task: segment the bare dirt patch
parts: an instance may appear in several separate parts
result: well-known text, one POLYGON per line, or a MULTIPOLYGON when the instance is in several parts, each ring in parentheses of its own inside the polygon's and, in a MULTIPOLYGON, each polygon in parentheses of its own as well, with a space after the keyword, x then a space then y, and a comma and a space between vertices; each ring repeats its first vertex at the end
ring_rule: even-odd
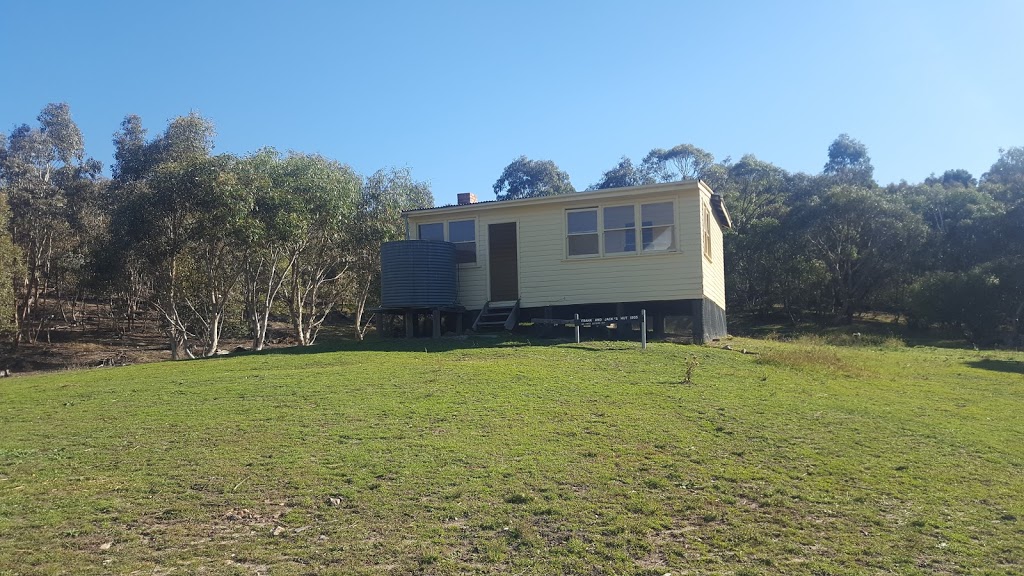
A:
MULTIPOLYGON (((77 318, 59 319, 46 329, 40 331, 34 342, 22 342, 15 350, 0 347, 0 375, 8 373, 12 376, 31 373, 131 365, 165 361, 171 358, 166 337, 155 314, 150 313, 139 316, 130 332, 112 322, 103 305, 91 305, 77 318)), ((288 326, 284 321, 271 324, 266 349, 291 346, 295 344, 288 334, 288 326)), ((247 351, 252 347, 249 339, 228 337, 221 340, 220 350, 226 353, 247 351)))

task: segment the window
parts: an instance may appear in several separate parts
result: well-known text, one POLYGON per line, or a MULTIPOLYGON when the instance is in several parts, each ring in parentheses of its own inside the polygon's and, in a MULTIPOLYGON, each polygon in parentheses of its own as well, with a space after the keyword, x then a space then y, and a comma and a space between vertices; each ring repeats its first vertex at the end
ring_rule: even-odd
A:
POLYGON ((473 264, 477 263, 476 232, 476 220, 469 220, 451 221, 447 222, 447 235, 445 222, 422 224, 418 225, 418 236, 419 240, 446 241, 453 243, 456 249, 456 261, 460 264, 473 264))
POLYGON ((448 223, 448 241, 455 244, 457 262, 461 264, 466 263, 476 263, 477 259, 477 254, 475 238, 476 225, 475 220, 465 220, 461 221, 452 221, 448 223))
POLYGON ((596 208, 592 209, 567 211, 567 256, 599 255, 599 244, 597 220, 598 213, 596 208))
POLYGON ((675 227, 675 203, 671 201, 585 208, 566 211, 567 257, 643 254, 677 251, 675 227))
POLYGON ((635 212, 633 204, 626 206, 607 207, 603 209, 604 223, 604 250, 606 254, 629 252, 636 252, 636 235, 635 212))
POLYGON ((711 214, 707 204, 702 204, 702 216, 701 220, 702 230, 702 234, 703 254, 708 261, 712 261, 711 231, 710 226, 711 214))
POLYGON ((674 219, 672 202, 641 204, 642 246, 642 251, 648 252, 674 250, 675 246, 674 241, 674 219))
POLYGON ((432 223, 430 224, 420 224, 418 228, 418 238, 421 240, 425 240, 444 241, 444 227, 443 223, 432 223))

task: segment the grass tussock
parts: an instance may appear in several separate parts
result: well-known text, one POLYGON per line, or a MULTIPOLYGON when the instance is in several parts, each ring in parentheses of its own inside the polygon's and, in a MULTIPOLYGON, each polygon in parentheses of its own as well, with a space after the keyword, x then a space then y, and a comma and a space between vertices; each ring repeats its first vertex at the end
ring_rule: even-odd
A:
POLYGON ((810 370, 855 375, 860 375, 866 372, 865 368, 849 361, 832 345, 826 344, 822 338, 802 337, 798 345, 784 345, 771 348, 762 352, 758 359, 758 363, 779 367, 783 367, 799 371, 810 370))

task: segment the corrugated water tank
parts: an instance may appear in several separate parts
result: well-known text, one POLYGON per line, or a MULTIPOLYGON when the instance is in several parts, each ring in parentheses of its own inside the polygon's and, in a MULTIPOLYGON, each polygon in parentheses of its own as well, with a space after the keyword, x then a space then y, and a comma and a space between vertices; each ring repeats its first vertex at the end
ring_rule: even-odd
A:
POLYGON ((381 305, 385 308, 432 307, 453 306, 457 301, 457 269, 455 245, 448 242, 419 240, 386 242, 381 248, 381 305))

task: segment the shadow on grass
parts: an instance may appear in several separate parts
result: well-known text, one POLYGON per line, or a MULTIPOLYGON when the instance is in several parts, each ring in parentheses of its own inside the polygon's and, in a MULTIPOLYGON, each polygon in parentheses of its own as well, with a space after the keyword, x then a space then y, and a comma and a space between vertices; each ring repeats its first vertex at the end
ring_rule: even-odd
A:
POLYGON ((348 351, 375 352, 425 352, 429 353, 446 352, 463 349, 492 348, 512 348, 534 346, 547 346, 565 342, 558 340, 524 339, 504 335, 482 336, 474 336, 433 339, 427 338, 375 338, 362 341, 339 338, 324 339, 311 346, 296 346, 268 349, 257 352, 248 351, 231 354, 231 356, 258 355, 301 355, 348 351))
MULTIPOLYGON (((628 350, 641 350, 641 344, 637 341, 633 346, 628 343, 619 342, 614 346, 593 347, 587 346, 587 342, 582 342, 579 344, 572 344, 561 346, 564 348, 581 350, 589 352, 602 352, 628 350)), ((552 344, 557 344, 560 342, 552 342, 552 344)))
POLYGON ((438 339, 424 338, 372 338, 362 341, 343 338, 332 338, 322 339, 312 346, 296 346, 266 349, 262 351, 239 351, 226 356, 216 356, 209 358, 198 358, 192 361, 199 361, 229 357, 273 355, 304 355, 339 352, 439 353, 461 350, 489 348, 498 349, 508 349, 530 347, 546 347, 560 345, 569 348, 593 352, 640 349, 640 342, 599 340, 592 341, 599 346, 588 346, 588 340, 578 344, 564 338, 549 338, 525 337, 518 335, 498 334, 494 335, 478 335, 459 337, 446 337, 438 339), (614 346, 607 346, 614 341, 614 346))
POLYGON ((1009 373, 1014 373, 1024 375, 1024 362, 1008 360, 982 359, 983 360, 971 361, 964 363, 969 366, 986 370, 1009 373))
POLYGON ((898 340, 911 347, 924 346, 947 349, 965 350, 974 348, 964 337, 962 332, 950 329, 919 329, 895 322, 890 316, 866 315, 855 318, 852 324, 836 324, 827 318, 812 318, 795 324, 778 316, 763 317, 746 314, 734 314, 729 321, 730 335, 782 341, 794 341, 804 338, 819 339, 824 343, 835 346, 881 346, 890 347, 898 340))

